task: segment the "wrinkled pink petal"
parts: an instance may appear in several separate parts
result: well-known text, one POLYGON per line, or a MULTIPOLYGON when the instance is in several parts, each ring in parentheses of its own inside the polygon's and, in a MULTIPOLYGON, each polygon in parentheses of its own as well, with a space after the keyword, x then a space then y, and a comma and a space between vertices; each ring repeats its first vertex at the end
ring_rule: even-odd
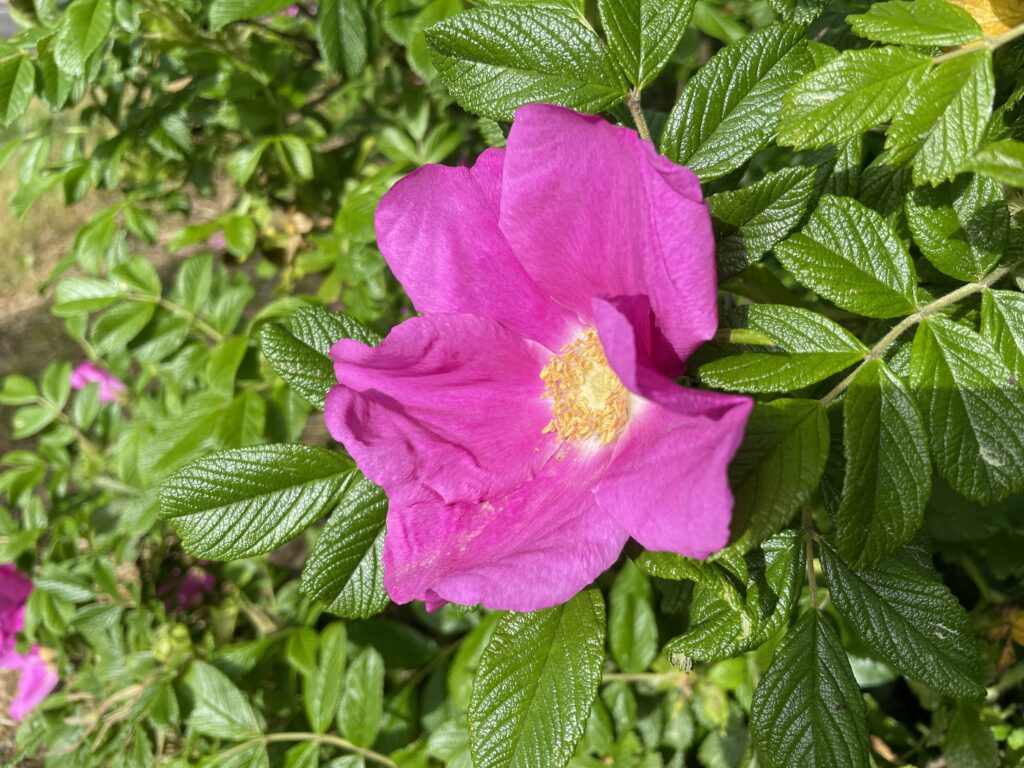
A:
POLYGON ((59 680, 56 669, 45 659, 42 650, 34 644, 28 654, 20 654, 12 649, 0 658, 0 668, 11 670, 19 673, 17 690, 9 708, 9 713, 12 720, 19 722, 42 702, 56 686, 59 680))
POLYGON ((70 381, 72 388, 77 390, 84 389, 88 384, 96 382, 99 386, 99 400, 106 403, 117 402, 119 394, 126 389, 124 383, 111 373, 89 361, 83 361, 72 372, 70 381))
POLYGON ((641 140, 634 131, 612 125, 600 118, 549 105, 528 105, 518 110, 508 138, 501 201, 500 228, 528 274, 554 299, 574 312, 589 326, 592 296, 647 295, 664 334, 682 359, 714 334, 717 326, 716 279, 712 225, 695 175, 658 155, 651 143, 641 140))
POLYGON ((490 609, 531 611, 563 603, 589 584, 616 560, 627 538, 626 532, 596 506, 591 488, 606 464, 607 456, 595 458, 571 449, 552 459, 536 478, 507 494, 484 501, 453 504, 430 503, 408 506, 390 505, 384 549, 385 587, 398 604, 421 598, 433 609, 447 601, 470 605, 478 603, 490 609))
POLYGON ((503 150, 491 149, 482 154, 473 168, 426 165, 398 182, 383 198, 377 210, 375 222, 379 247, 391 270, 404 287, 419 313, 469 313, 495 320, 524 335, 557 350, 569 334, 570 316, 547 298, 519 264, 498 227, 503 150))
POLYGON ((24 606, 32 590, 32 583, 30 579, 22 574, 11 564, 0 564, 0 655, 6 653, 14 644, 16 634, 24 627, 24 606))
POLYGON ((369 479, 382 486, 393 504, 409 505, 421 502, 452 502, 489 498, 522 484, 536 473, 556 448, 553 437, 542 433, 551 416, 549 406, 542 398, 543 384, 538 374, 551 353, 491 320, 470 315, 435 315, 413 318, 395 328, 379 347, 369 347, 351 340, 341 340, 331 349, 339 385, 328 394, 325 419, 333 437, 342 443, 369 479))
POLYGON ((722 548, 728 542, 733 500, 728 480, 728 466, 741 442, 752 405, 750 398, 680 387, 660 373, 650 351, 648 320, 634 299, 595 300, 593 305, 599 334, 609 363, 626 386, 636 395, 628 427, 615 446, 615 457, 595 488, 598 505, 621 525, 645 548, 703 558, 722 548))

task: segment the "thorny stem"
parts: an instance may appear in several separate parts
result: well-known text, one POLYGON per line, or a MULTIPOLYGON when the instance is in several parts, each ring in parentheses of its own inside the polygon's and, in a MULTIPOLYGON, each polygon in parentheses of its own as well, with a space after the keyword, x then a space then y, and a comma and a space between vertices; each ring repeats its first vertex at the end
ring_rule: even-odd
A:
POLYGON ((814 554, 813 543, 815 532, 811 505, 807 504, 803 510, 803 531, 805 535, 806 547, 806 567, 811 606, 816 612, 819 607, 819 602, 814 564, 814 554))
POLYGON ((1024 35, 1024 24, 1019 24, 1006 32, 996 36, 982 39, 945 53, 933 59, 933 63, 937 64, 986 48, 992 51, 1024 35))
POLYGON ((638 89, 630 91, 627 105, 631 113, 638 132, 643 140, 651 141, 651 136, 640 102, 640 91, 638 89))
POLYGON ((224 763, 227 758, 245 751, 255 745, 284 742, 304 742, 311 741, 319 744, 332 746, 352 752, 371 762, 391 768, 398 768, 397 764, 386 756, 369 749, 360 747, 345 739, 329 734, 322 734, 310 732, 286 732, 261 736, 242 743, 223 752, 219 756, 219 762, 224 763))
POLYGON ((832 390, 821 399, 822 406, 827 406, 844 392, 862 368, 873 360, 881 358, 891 345, 908 329, 945 308, 990 287, 1022 265, 1024 265, 1024 258, 1010 265, 996 269, 980 280, 966 284, 922 307, 916 312, 904 318, 876 343, 857 367, 832 390))

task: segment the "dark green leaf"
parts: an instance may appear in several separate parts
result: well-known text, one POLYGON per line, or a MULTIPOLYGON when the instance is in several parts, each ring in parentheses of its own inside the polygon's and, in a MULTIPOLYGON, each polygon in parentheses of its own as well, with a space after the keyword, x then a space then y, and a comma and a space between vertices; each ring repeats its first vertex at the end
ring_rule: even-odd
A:
POLYGON ((979 671, 972 626, 969 617, 932 566, 929 554, 920 546, 907 546, 868 569, 855 572, 824 542, 820 550, 820 561, 829 585, 829 594, 837 609, 852 626, 863 643, 887 663, 908 677, 953 697, 981 697, 985 689, 977 681, 979 671))
POLYGON ((526 6, 484 7, 475 8, 439 22, 427 30, 427 39, 439 77, 462 107, 470 111, 500 121, 511 121, 517 108, 523 104, 541 102, 558 104, 586 112, 599 112, 621 101, 626 96, 627 86, 606 48, 581 17, 556 10, 526 6))
POLYGON ((382 657, 373 647, 366 647, 351 663, 345 677, 344 691, 337 714, 338 728, 345 737, 360 747, 371 747, 376 740, 383 719, 385 667, 382 657))
POLYGON ((942 744, 946 768, 997 768, 1001 765, 998 745, 991 730, 981 719, 980 707, 977 703, 959 702, 951 719, 942 744))
POLYGON ((608 39, 608 44, 626 75, 639 89, 649 84, 662 69, 678 46, 681 40, 693 11, 694 0, 599 0, 598 6, 604 31, 608 39))
POLYGON ((868 362, 857 374, 847 389, 844 404, 844 435, 845 477, 841 500, 836 513, 836 546, 845 559, 855 567, 872 564, 909 541, 921 524, 931 488, 931 465, 924 425, 915 403, 902 381, 889 370, 882 361, 876 359, 868 362))
POLYGON ((981 335, 1000 355, 1007 368, 1012 371, 1018 383, 1024 381, 1024 294, 1017 291, 989 290, 982 294, 981 325, 981 335))
POLYGON ((388 499, 380 488, 363 477, 348 486, 320 535, 302 574, 302 589, 311 598, 324 602, 330 612, 348 618, 365 618, 381 612, 388 605, 388 596, 384 589, 381 556, 388 499))
POLYGON ((916 308, 916 274, 907 248, 881 215, 852 199, 825 196, 804 228, 776 247, 775 253, 780 262, 803 284, 844 309, 871 317, 888 318, 912 313, 916 308))
POLYGON ((214 32, 229 24, 238 21, 263 17, 279 12, 291 4, 291 0, 213 0, 209 8, 209 15, 210 27, 214 32))
POLYGON ((931 318, 922 322, 914 338, 910 362, 910 380, 929 432, 929 443, 937 469, 956 491, 973 500, 990 503, 1024 489, 1024 394, 997 352, 981 337, 969 329, 943 318, 931 318))
POLYGON ((715 179, 739 167, 770 142, 774 134, 783 95, 811 65, 802 27, 790 24, 775 25, 754 33, 720 51, 687 83, 671 113, 662 135, 661 152, 677 163, 685 164, 704 181, 715 179))
POLYGON ((269 552, 291 539, 331 509, 354 478, 354 471, 349 461, 336 453, 308 445, 270 444, 214 453, 197 461, 165 480, 161 488, 161 515, 174 525, 186 549, 195 556, 212 559, 236 559, 269 552))
POLYGON ((240 690, 219 669, 205 662, 196 660, 191 662, 183 681, 192 693, 195 701, 189 720, 189 726, 196 732, 217 738, 240 741, 256 737, 263 731, 255 711, 240 690))
POLYGON ((529 613, 504 614, 481 659, 469 710, 470 742, 474 768, 561 768, 568 762, 583 732, 600 680, 604 660, 605 610, 600 591, 588 588, 564 605, 529 613))
POLYGON ((359 74, 367 63, 367 32, 366 23, 360 3, 355 0, 323 0, 319 5, 316 16, 316 25, 317 37, 323 58, 334 71, 344 73, 347 77, 352 78, 359 74))
POLYGON ((869 737, 863 700, 840 640, 825 618, 813 610, 805 614, 785 638, 756 688, 751 709, 751 728, 754 742, 764 768, 868 768, 869 737))
POLYGON ((960 46, 978 39, 984 36, 980 26, 967 11, 944 0, 890 0, 872 5, 865 13, 847 17, 847 21, 858 36, 881 43, 944 47, 960 46))
POLYGON ((631 673, 645 672, 657 655, 659 649, 657 624, 651 602, 651 588, 646 575, 627 559, 611 588, 608 635, 612 656, 623 671, 631 673))
POLYGON ((707 200, 713 219, 717 244, 717 258, 719 278, 723 280, 738 274, 759 259, 787 236, 805 214, 813 190, 814 172, 810 169, 795 167, 778 171, 745 188, 711 195, 707 200))
POLYGON ((0 128, 6 128, 21 116, 26 109, 34 92, 35 78, 35 70, 28 56, 13 56, 0 61, 0 128))

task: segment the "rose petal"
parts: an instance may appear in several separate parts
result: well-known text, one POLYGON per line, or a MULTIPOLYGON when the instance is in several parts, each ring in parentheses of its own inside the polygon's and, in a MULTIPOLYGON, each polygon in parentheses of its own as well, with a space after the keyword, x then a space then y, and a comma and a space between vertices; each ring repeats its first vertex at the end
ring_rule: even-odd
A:
POLYGON ((28 654, 20 654, 12 650, 0 657, 0 668, 13 670, 19 673, 18 686, 14 697, 9 706, 10 717, 17 723, 21 720, 44 700, 56 686, 59 680, 56 670, 44 658, 39 646, 33 646, 28 654))

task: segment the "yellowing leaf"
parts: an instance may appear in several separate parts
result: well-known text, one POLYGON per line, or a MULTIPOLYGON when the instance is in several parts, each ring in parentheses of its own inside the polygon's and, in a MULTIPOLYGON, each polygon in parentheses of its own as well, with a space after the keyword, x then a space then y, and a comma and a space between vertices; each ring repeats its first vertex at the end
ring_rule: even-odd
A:
POLYGON ((947 0, 953 4, 959 6, 969 12, 981 26, 987 38, 992 37, 1005 33, 1024 22, 1024 4, 1019 0, 947 0))

